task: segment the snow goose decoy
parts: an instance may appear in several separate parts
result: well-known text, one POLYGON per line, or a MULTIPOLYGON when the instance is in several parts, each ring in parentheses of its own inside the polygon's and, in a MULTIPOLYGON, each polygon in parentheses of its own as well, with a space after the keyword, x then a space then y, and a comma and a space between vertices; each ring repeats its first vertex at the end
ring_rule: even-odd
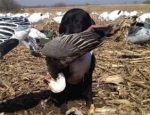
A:
POLYGON ((42 22, 43 20, 48 19, 50 18, 50 14, 48 13, 44 14, 40 12, 41 13, 34 13, 28 17, 29 22, 32 24, 38 24, 42 22))
POLYGON ((138 12, 136 11, 131 11, 129 15, 131 17, 137 16, 138 14, 138 12))
POLYGON ((98 19, 100 19, 102 21, 108 21, 108 14, 109 16, 108 12, 103 12, 103 13, 99 15, 98 19))
POLYGON ((150 19, 150 13, 145 13, 143 14, 136 19, 137 22, 141 23, 145 23, 145 19, 147 18, 150 19))
POLYGON ((150 41, 150 20, 149 19, 146 19, 147 22, 144 23, 144 27, 134 26, 132 26, 129 28, 127 37, 126 38, 125 37, 126 41, 139 44, 142 43, 146 43, 144 42, 150 41), (149 22, 147 21, 149 20, 149 22))
POLYGON ((52 17, 52 21, 57 22, 55 23, 60 24, 63 17, 64 16, 57 16, 53 18, 52 17))
POLYGON ((25 39, 30 31, 30 24, 27 19, 22 17, 18 18, 19 17, 0 17, 0 55, 1 53, 0 57, 4 56, 6 54, 20 43, 25 39))
POLYGON ((110 21, 114 21, 120 17, 121 16, 123 16, 123 11, 121 10, 114 10, 116 11, 111 11, 113 12, 109 13, 108 18, 110 21))
POLYGON ((46 39, 44 40, 49 41, 50 38, 47 38, 47 35, 44 33, 43 33, 40 31, 34 28, 31 28, 31 29, 28 35, 25 39, 26 40, 22 41, 23 44, 29 49, 30 49, 32 55, 37 56, 35 57, 40 56, 41 56, 39 52, 40 51, 40 47, 38 43, 41 39, 46 39))

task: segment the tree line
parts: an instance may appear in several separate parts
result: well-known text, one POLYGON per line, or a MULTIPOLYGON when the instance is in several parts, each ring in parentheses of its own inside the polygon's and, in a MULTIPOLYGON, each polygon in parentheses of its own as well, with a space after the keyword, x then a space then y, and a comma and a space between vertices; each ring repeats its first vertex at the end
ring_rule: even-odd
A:
POLYGON ((19 12, 21 9, 21 5, 19 4, 14 0, 0 0, 0 12, 19 12))
MULTIPOLYGON (((18 12, 22 11, 22 6, 15 0, 0 0, 0 12, 18 12)), ((72 6, 74 5, 67 5, 66 3, 60 2, 61 3, 57 3, 51 6, 55 7, 61 7, 72 6)), ((150 0, 147 0, 142 3, 144 4, 150 4, 150 0)), ((85 5, 91 5, 87 3, 86 3, 85 5)), ((47 6, 42 6, 45 7, 47 6)))

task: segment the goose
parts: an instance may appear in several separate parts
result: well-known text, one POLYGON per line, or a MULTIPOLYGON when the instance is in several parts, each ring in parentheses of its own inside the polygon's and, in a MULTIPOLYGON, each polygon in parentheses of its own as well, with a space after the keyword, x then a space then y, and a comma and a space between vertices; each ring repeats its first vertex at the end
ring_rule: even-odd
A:
POLYGON ((109 16, 108 12, 103 12, 103 13, 99 15, 98 19, 100 19, 102 21, 108 21, 108 14, 109 16))
POLYGON ((46 43, 42 49, 42 53, 45 57, 46 55, 46 60, 48 71, 52 78, 45 78, 44 82, 50 87, 52 94, 51 98, 59 105, 60 105, 61 113, 65 114, 67 110, 67 106, 66 102, 70 95, 74 94, 74 96, 79 95, 84 95, 84 99, 86 100, 86 106, 89 108, 93 102, 92 97, 92 74, 94 70, 95 66, 95 58, 92 50, 96 48, 102 44, 104 39, 105 39, 104 34, 105 36, 104 32, 97 32, 95 29, 94 32, 89 32, 85 31, 92 25, 95 24, 95 23, 88 13, 81 9, 75 8, 65 12, 67 13, 63 16, 59 29, 59 33, 63 35, 62 37, 58 37, 46 43), (101 34, 96 34, 99 33, 101 34))
POLYGON ((128 32, 128 34, 125 38, 125 40, 129 42, 138 44, 145 43, 148 41, 150 41, 150 19, 148 18, 145 19, 146 23, 145 21, 144 26, 130 26, 128 32))
POLYGON ((38 24, 42 22, 43 20, 48 19, 49 19, 50 16, 49 13, 44 14, 40 12, 38 13, 34 13, 28 17, 29 22, 32 24, 38 24))
POLYGON ((32 55, 38 57, 36 56, 41 56, 40 53, 40 47, 38 43, 39 40, 42 39, 46 39, 46 41, 50 41, 48 40, 51 39, 46 37, 48 36, 44 33, 43 33, 40 31, 34 28, 31 28, 31 29, 28 35, 22 42, 29 50, 30 48, 30 51, 32 55))
POLYGON ((63 17, 64 16, 57 16, 53 18, 52 17, 52 21, 56 22, 56 23, 60 24, 63 17))
POLYGON ((4 14, 0 14, 0 17, 4 17, 6 15, 4 14))
POLYGON ((29 17, 29 13, 18 13, 11 16, 14 17, 21 17, 28 18, 29 17))
POLYGON ((111 11, 113 12, 109 13, 108 18, 110 21, 113 21, 117 19, 121 16, 123 16, 123 11, 121 10, 114 10, 116 11, 111 11))
POLYGON ((26 18, 20 17, 21 18, 15 17, 0 17, 0 55, 1 53, 0 57, 3 57, 5 55, 14 48, 20 43, 22 43, 23 40, 27 37, 29 33, 31 28, 30 24, 26 18))
POLYGON ((99 13, 95 12, 92 12, 89 14, 99 16, 99 13))
POLYGON ((137 22, 141 23, 145 23, 145 19, 148 18, 150 19, 150 13, 145 13, 143 14, 136 19, 137 22))
POLYGON ((130 17, 130 13, 128 11, 124 11, 123 14, 125 17, 125 18, 129 18, 130 17))
POLYGON ((138 12, 136 11, 131 11, 129 15, 131 17, 137 16, 138 14, 138 12))
POLYGON ((8 13, 7 12, 6 17, 10 17, 14 14, 11 13, 8 13))

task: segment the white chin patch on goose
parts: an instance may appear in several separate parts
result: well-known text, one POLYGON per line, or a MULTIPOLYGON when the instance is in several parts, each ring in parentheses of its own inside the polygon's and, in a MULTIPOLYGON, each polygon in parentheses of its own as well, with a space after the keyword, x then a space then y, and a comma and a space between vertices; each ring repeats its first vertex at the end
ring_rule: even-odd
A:
POLYGON ((59 93, 63 91, 66 87, 66 83, 65 76, 64 77, 63 73, 59 73, 58 76, 58 78, 56 80, 52 79, 51 79, 49 84, 48 84, 50 88, 53 93, 59 93))

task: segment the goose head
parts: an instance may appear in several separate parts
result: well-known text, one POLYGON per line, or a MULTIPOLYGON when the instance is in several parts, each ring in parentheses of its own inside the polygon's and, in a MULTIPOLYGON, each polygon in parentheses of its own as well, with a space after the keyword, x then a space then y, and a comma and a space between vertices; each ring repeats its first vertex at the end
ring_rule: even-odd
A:
POLYGON ((59 93, 63 91, 65 89, 66 85, 66 81, 64 76, 63 73, 59 73, 57 78, 55 79, 57 80, 46 78, 45 77, 44 81, 50 88, 53 93, 59 93))

